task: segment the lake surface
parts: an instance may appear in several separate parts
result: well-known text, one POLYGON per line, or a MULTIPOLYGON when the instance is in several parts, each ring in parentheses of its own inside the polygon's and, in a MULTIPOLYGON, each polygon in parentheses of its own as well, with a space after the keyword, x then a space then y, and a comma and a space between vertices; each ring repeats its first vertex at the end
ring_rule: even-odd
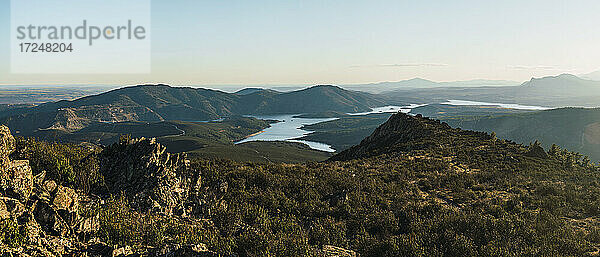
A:
POLYGON ((408 106, 388 106, 373 108, 372 111, 368 112, 354 113, 348 113, 346 114, 356 116, 382 113, 395 113, 399 112, 408 113, 413 109, 419 107, 426 106, 427 104, 412 104, 408 106))
MULTIPOLYGON (((251 116, 259 119, 268 120, 279 120, 280 122, 271 124, 271 127, 265 129, 262 133, 252 136, 240 141, 235 144, 254 141, 282 141, 303 143, 314 149, 329 152, 336 152, 330 145, 322 143, 310 141, 296 140, 313 132, 299 129, 305 125, 310 125, 328 121, 336 120, 339 118, 294 118, 299 114, 290 114, 287 115, 251 116)), ((460 106, 497 106, 503 108, 523 110, 547 110, 552 108, 537 106, 530 106, 515 104, 493 103, 472 101, 456 100, 450 100, 440 104, 460 106)), ((413 104, 406 106, 388 106, 373 108, 370 112, 352 113, 347 114, 355 116, 383 113, 398 113, 396 112, 410 113, 412 109, 429 105, 427 104, 413 104)))
POLYGON ((446 102, 442 103, 440 103, 445 105, 464 106, 495 106, 503 108, 521 110, 546 110, 553 109, 553 108, 537 106, 531 106, 515 104, 494 103, 482 102, 473 101, 457 100, 449 100, 446 102))
POLYGON ((262 133, 252 136, 240 141, 236 142, 236 144, 254 141, 278 141, 297 142, 306 144, 313 149, 329 152, 335 152, 335 150, 329 145, 317 142, 300 140, 295 140, 313 132, 300 129, 303 125, 309 125, 329 121, 336 120, 339 118, 295 118, 296 114, 291 114, 289 115, 252 116, 256 118, 266 120, 279 120, 280 122, 271 124, 271 127, 265 129, 262 133))
MULTIPOLYGON (((240 141, 236 142, 236 144, 254 141, 282 141, 303 143, 314 149, 329 152, 336 152, 330 145, 313 141, 297 140, 298 139, 313 132, 300 129, 302 126, 309 125, 336 120, 339 118, 296 118, 297 114, 290 114, 288 115, 280 115, 252 116, 252 117, 265 120, 277 120, 281 122, 271 124, 271 127, 265 129, 262 133, 252 136, 240 141)), ((371 112, 353 113, 349 113, 347 114, 355 116, 381 113, 396 113, 400 111, 408 113, 413 109, 424 105, 412 104, 408 106, 388 106, 373 108, 371 112)))

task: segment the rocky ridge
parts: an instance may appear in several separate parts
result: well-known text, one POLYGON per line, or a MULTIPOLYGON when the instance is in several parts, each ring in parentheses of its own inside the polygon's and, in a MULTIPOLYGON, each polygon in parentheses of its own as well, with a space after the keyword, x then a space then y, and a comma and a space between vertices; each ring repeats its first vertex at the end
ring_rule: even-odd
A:
POLYGON ((19 240, 20 244, 11 246, 4 245, 0 246, 0 252, 8 255, 12 254, 38 256, 60 256, 83 246, 78 239, 85 237, 97 229, 97 221, 94 217, 86 218, 79 215, 79 204, 89 200, 76 193, 73 189, 59 185, 52 180, 45 179, 45 171, 34 176, 27 160, 12 160, 8 157, 15 149, 15 140, 6 126, 0 126, 0 218, 5 226, 13 226, 18 230, 25 230, 26 237, 19 240))
POLYGON ((198 198, 201 182, 200 173, 191 170, 189 161, 184 154, 171 154, 167 152, 165 147, 157 143, 154 138, 150 139, 143 138, 133 139, 124 136, 119 142, 108 147, 100 154, 100 171, 104 178, 110 194, 117 194, 124 191, 134 208, 144 212, 148 211, 170 215, 188 216, 198 209, 193 200, 198 198))
POLYGON ((402 113, 398 113, 391 116, 385 123, 380 126, 368 137, 362 140, 360 144, 350 148, 331 158, 331 160, 345 160, 368 157, 388 153, 428 149, 435 147, 442 147, 438 139, 447 139, 457 137, 461 134, 469 133, 474 134, 480 134, 480 136, 488 136, 483 133, 464 131, 452 128, 446 123, 424 117, 420 115, 413 116, 402 113))
POLYGON ((98 214, 87 217, 81 213, 85 206, 105 204, 103 198, 118 194, 127 196, 130 203, 141 212, 154 213, 169 216, 176 215, 180 217, 191 214, 194 209, 190 201, 193 192, 198 192, 200 185, 200 175, 189 170, 189 162, 184 155, 172 155, 165 152, 165 148, 151 139, 127 139, 109 147, 100 154, 103 165, 101 171, 106 179, 106 195, 99 197, 82 194, 71 188, 60 185, 53 180, 47 179, 44 171, 34 175, 28 160, 11 160, 9 156, 15 151, 15 140, 6 126, 0 126, 0 219, 3 229, 11 229, 17 236, 19 231, 25 231, 26 237, 13 239, 14 245, 4 245, 0 239, 0 253, 4 256, 139 256, 143 254, 149 256, 213 256, 204 245, 166 245, 160 249, 133 249, 129 247, 113 248, 99 241, 95 234, 100 227, 98 214))

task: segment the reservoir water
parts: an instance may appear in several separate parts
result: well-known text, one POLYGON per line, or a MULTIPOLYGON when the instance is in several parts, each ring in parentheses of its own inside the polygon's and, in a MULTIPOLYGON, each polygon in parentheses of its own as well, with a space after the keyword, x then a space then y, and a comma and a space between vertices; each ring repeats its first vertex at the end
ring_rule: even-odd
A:
POLYGON ((446 102, 442 103, 440 103, 445 105, 464 106, 495 106, 503 108, 521 110, 546 110, 553 109, 553 108, 537 106, 531 106, 515 104, 494 103, 482 102, 473 101, 457 100, 449 100, 446 102))
MULTIPOLYGON (((328 121, 336 120, 339 118, 296 118, 297 114, 287 114, 285 115, 252 116, 256 118, 266 120, 278 120, 279 122, 271 124, 271 126, 260 133, 237 142, 235 144, 254 141, 282 141, 303 143, 314 149, 329 152, 336 152, 330 145, 322 143, 310 141, 296 140, 313 132, 299 129, 305 125, 310 125, 328 121)), ((503 108, 523 110, 547 110, 552 108, 537 106, 530 106, 515 104, 492 103, 460 100, 450 100, 440 104, 462 106, 497 106, 503 108)), ((428 104, 413 104, 406 106, 388 106, 373 108, 370 112, 352 113, 346 113, 349 115, 355 116, 382 113, 398 113, 396 112, 410 113, 412 109, 424 106, 428 104)))
MULTIPOLYGON (((235 144, 254 141, 282 141, 303 143, 314 149, 329 152, 336 152, 330 145, 313 141, 297 140, 298 139, 313 132, 303 130, 300 128, 306 125, 310 125, 328 121, 336 120, 339 118, 296 118, 297 114, 287 114, 285 115, 252 116, 256 118, 266 120, 277 120, 281 122, 271 124, 271 127, 267 128, 262 132, 258 134, 237 142, 235 144)), ((370 112, 354 113, 347 113, 350 115, 365 115, 379 113, 395 113, 401 111, 407 114, 411 109, 424 105, 411 105, 407 106, 389 106, 374 108, 370 112)))
POLYGON ((395 113, 399 112, 408 113, 413 109, 419 107, 425 106, 428 104, 412 104, 408 106, 389 106, 379 107, 373 108, 370 112, 352 113, 346 113, 349 115, 356 116, 373 114, 382 113, 395 113))
POLYGON ((295 114, 290 114, 288 115, 252 116, 256 118, 266 120, 277 120, 281 122, 271 124, 271 127, 265 129, 262 133, 252 136, 240 141, 236 142, 236 144, 253 141, 283 141, 303 143, 314 149, 329 152, 334 152, 330 145, 311 141, 295 140, 312 132, 299 129, 305 125, 309 125, 339 119, 337 118, 294 118, 295 114))

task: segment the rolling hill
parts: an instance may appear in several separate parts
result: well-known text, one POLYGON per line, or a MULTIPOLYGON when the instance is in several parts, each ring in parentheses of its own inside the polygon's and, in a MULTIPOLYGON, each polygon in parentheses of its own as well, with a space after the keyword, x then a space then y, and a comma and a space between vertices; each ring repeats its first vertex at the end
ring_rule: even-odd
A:
POLYGON ((322 85, 301 90, 279 94, 268 94, 268 101, 264 100, 264 104, 259 106, 249 113, 268 114, 312 113, 332 111, 343 112, 353 112, 370 111, 372 107, 383 106, 387 103, 382 97, 360 92, 346 90, 336 86, 326 85, 322 85))
POLYGON ((165 85, 142 85, 117 89, 101 94, 85 97, 71 101, 62 101, 42 104, 34 107, 10 108, 4 108, 0 115, 0 122, 5 124, 24 135, 30 134, 41 129, 55 129, 73 132, 97 123, 138 121, 153 122, 174 120, 191 121, 207 121, 235 115, 279 114, 284 113, 292 114, 330 111, 347 112, 369 111, 371 107, 383 106, 386 102, 383 97, 365 93, 345 90, 339 87, 322 85, 292 92, 282 93, 270 90, 250 90, 241 95, 206 89, 185 87, 173 87, 165 85))

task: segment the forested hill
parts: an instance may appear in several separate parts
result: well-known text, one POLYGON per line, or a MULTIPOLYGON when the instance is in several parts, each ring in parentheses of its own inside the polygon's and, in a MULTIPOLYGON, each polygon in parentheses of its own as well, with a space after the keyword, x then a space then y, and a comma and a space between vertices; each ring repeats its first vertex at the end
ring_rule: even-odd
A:
POLYGON ((260 90, 246 94, 227 93, 219 91, 206 89, 185 87, 173 87, 165 85, 142 85, 118 89, 97 95, 90 96, 71 101, 62 101, 43 104, 35 107, 9 108, 0 112, 0 123, 8 125, 11 129, 24 132, 50 128, 54 129, 77 130, 99 122, 150 121, 148 122, 171 120, 196 121, 206 121, 234 115, 263 114, 291 114, 332 111, 343 112, 356 112, 369 111, 371 107, 377 107, 387 104, 381 97, 366 93, 346 90, 335 86, 321 85, 297 91, 284 93, 268 90, 260 90))

